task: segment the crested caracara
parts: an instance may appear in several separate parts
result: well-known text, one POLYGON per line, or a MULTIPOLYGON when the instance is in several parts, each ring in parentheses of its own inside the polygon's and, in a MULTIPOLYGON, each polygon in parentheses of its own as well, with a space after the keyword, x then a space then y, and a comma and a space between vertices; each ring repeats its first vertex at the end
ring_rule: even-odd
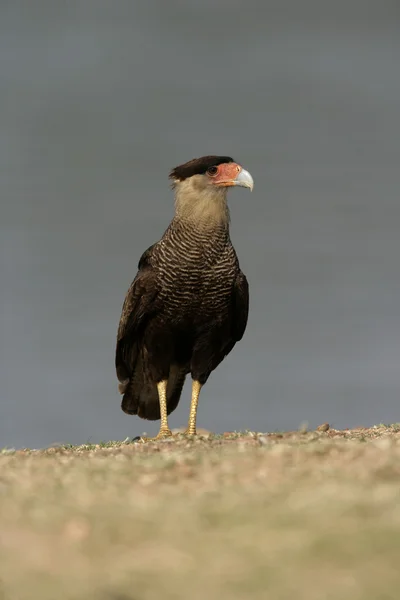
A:
POLYGON ((229 187, 240 186, 253 189, 253 180, 250 173, 228 156, 206 156, 188 162, 173 169, 170 174, 175 195, 175 215, 161 239, 146 250, 139 261, 137 274, 128 291, 123 306, 118 330, 115 362, 120 392, 123 396, 121 406, 123 411, 150 420, 162 419, 158 438, 172 435, 168 425, 168 416, 178 405, 186 375, 190 373, 192 378, 192 393, 187 435, 195 435, 197 408, 200 391, 211 373, 243 336, 247 323, 249 298, 247 281, 239 266, 238 259, 230 239, 227 193, 229 187))

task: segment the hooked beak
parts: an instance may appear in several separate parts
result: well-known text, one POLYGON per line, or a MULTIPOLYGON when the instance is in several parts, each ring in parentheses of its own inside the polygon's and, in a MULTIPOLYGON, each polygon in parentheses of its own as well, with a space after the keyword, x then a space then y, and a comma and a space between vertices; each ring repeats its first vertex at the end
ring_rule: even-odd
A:
POLYGON ((233 181, 233 185, 248 188, 249 188, 251 192, 254 186, 254 182, 252 177, 250 173, 246 170, 242 168, 241 170, 233 181))
POLYGON ((249 172, 237 163, 231 162, 219 166, 219 169, 215 176, 212 176, 211 183, 218 187, 228 187, 239 186, 248 188, 252 191, 254 184, 253 179, 249 172))

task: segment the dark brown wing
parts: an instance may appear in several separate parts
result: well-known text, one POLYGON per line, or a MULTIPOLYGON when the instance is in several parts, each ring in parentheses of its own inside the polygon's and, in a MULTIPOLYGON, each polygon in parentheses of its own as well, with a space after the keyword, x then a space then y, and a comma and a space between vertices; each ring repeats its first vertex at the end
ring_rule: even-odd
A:
POLYGON ((248 282, 241 270, 239 272, 235 282, 233 294, 233 306, 232 315, 233 319, 232 326, 232 341, 236 342, 241 340, 244 334, 247 325, 249 308, 249 289, 248 282))
MULTIPOLYGON (((139 271, 129 289, 125 299, 118 329, 115 364, 118 378, 120 382, 119 389, 123 396, 121 404, 122 410, 127 413, 137 415, 145 419, 155 420, 160 419, 160 409, 157 388, 154 382, 149 379, 142 348, 141 339, 149 320, 156 316, 160 309, 160 304, 155 272, 151 264, 153 244, 142 256, 139 262, 139 271)), ((172 364, 167 389, 167 409, 168 415, 177 407, 186 375, 186 371, 172 364)))
POLYGON ((249 308, 249 288, 247 280, 243 273, 239 271, 232 290, 231 317, 231 327, 229 333, 223 342, 219 350, 215 353, 215 347, 213 348, 214 354, 211 362, 213 371, 232 350, 237 342, 241 340, 244 334, 247 324, 249 308))
POLYGON ((157 311, 157 304, 158 290, 157 290, 155 273, 150 263, 151 254, 154 244, 143 254, 139 262, 139 270, 126 295, 123 306, 118 329, 115 363, 117 374, 119 381, 124 381, 130 377, 137 358, 138 346, 138 341, 140 334, 149 318, 151 318, 157 311))

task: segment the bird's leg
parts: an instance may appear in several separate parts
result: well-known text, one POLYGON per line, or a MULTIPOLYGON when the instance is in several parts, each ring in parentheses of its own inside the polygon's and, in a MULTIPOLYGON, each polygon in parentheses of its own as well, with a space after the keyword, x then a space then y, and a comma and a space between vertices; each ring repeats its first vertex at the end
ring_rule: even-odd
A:
POLYGON ((192 393, 188 426, 188 427, 185 433, 187 435, 193 436, 196 435, 196 424, 197 412, 199 397, 202 385, 199 381, 194 380, 192 383, 192 393))
POLYGON ((160 428, 159 432, 156 437, 152 438, 146 438, 142 437, 141 440, 143 442, 161 439, 163 438, 172 436, 172 433, 168 426, 167 403, 167 380, 161 380, 157 385, 160 407, 160 411, 161 421, 160 428))
POLYGON ((171 436, 172 433, 168 426, 167 403, 167 380, 163 380, 157 384, 160 406, 160 411, 161 419, 160 430, 156 438, 171 436))

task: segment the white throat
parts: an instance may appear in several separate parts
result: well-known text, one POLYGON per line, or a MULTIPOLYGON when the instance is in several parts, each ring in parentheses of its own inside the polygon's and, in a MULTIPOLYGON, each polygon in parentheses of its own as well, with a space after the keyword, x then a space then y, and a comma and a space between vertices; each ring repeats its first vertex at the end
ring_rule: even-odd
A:
POLYGON ((227 188, 223 187, 219 188, 205 182, 203 176, 194 176, 181 182, 176 182, 174 186, 175 190, 175 208, 177 217, 193 220, 200 226, 229 226, 229 209, 227 203, 227 188))

